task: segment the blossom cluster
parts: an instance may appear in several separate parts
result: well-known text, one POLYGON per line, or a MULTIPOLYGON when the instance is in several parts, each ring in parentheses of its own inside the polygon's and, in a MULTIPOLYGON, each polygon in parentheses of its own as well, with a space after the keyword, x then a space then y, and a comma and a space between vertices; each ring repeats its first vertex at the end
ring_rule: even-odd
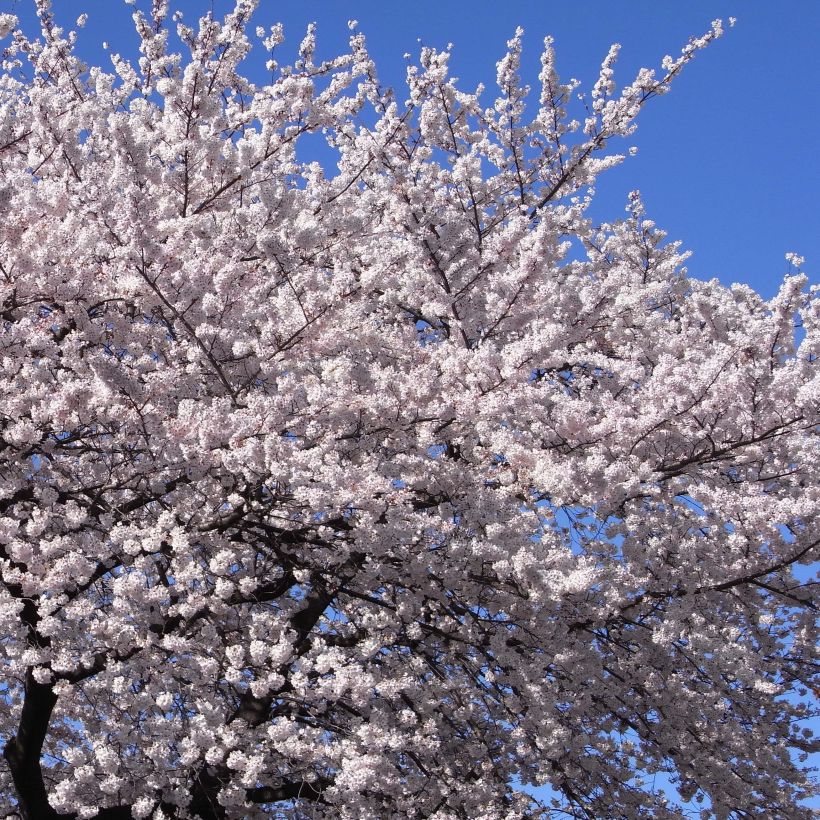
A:
POLYGON ((808 568, 817 557, 819 518, 820 299, 796 266, 774 298, 686 277, 685 252, 648 218, 635 191, 622 218, 596 225, 588 214, 595 177, 621 160, 607 142, 631 134, 642 105, 665 91, 698 50, 722 34, 721 24, 618 92, 612 47, 581 119, 571 119, 579 84, 560 80, 551 39, 545 41, 537 94, 521 83, 521 30, 498 65, 496 100, 461 90, 449 74, 449 52, 425 48, 407 75, 407 101, 383 89, 354 21, 347 54, 320 62, 311 27, 292 65, 278 65, 282 28, 258 29, 272 78, 262 85, 241 76, 256 0, 237 0, 229 14, 189 25, 160 0, 134 15, 140 57, 113 56, 113 71, 83 65, 45 0, 36 0, 43 32, 30 39, 11 14, 0 14, 6 45, 0 91, 0 661, 1 811, 26 818, 438 818, 626 817, 807 818, 809 732, 814 637, 808 568), (307 134, 323 134, 338 166, 335 174, 296 151, 307 134), (553 797, 537 802, 527 785, 550 786, 553 797))

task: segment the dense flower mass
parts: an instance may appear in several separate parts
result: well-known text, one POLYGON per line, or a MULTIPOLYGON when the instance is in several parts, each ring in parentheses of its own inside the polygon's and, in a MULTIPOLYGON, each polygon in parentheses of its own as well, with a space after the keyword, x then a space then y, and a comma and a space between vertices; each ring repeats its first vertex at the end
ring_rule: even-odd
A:
POLYGON ((0 810, 25 820, 328 818, 805 818, 814 636, 808 568, 817 559, 820 461, 818 442, 820 299, 797 268, 770 302, 749 288, 687 279, 682 250, 648 219, 636 192, 621 220, 594 225, 587 212, 596 175, 623 159, 607 152, 610 139, 631 134, 643 103, 663 92, 696 52, 721 34, 721 24, 617 91, 612 48, 578 122, 571 120, 578 86, 558 79, 551 39, 545 42, 538 89, 530 93, 519 77, 522 31, 498 64, 496 100, 458 89, 448 73, 449 52, 425 48, 407 75, 407 100, 382 89, 355 23, 346 55, 321 62, 310 29, 292 66, 277 65, 282 27, 256 30, 271 78, 259 85, 237 73, 251 46, 254 0, 237 0, 230 14, 189 26, 161 0, 134 15, 141 56, 113 58, 113 72, 82 64, 45 0, 36 0, 43 31, 32 39, 5 13, 0 105, 0 690, 0 810), (325 135, 333 162, 307 162, 299 147, 307 134, 325 135))

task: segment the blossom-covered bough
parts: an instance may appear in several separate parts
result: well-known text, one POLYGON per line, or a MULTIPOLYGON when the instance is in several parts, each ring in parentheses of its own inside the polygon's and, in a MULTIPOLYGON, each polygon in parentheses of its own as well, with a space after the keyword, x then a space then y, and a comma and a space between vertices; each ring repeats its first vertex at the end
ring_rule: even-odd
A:
MULTIPOLYGON (((5 50, 0 92, 0 572, 1 810, 26 820, 153 818, 681 818, 807 818, 810 691, 816 608, 806 578, 818 546, 818 298, 797 272, 768 303, 749 288, 687 279, 681 250, 647 219, 635 193, 622 220, 597 226, 587 217, 591 182, 620 158, 606 153, 609 139, 630 134, 640 106, 666 88, 696 51, 721 34, 721 25, 617 92, 609 52, 580 124, 568 120, 575 84, 561 84, 547 39, 539 85, 525 114, 518 32, 498 66, 498 98, 490 108, 453 85, 446 52, 426 48, 407 76, 407 102, 382 89, 355 25, 347 55, 321 63, 310 30, 292 67, 269 64, 270 82, 257 86, 237 72, 250 47, 252 0, 189 28, 159 0, 135 18, 142 56, 134 64, 115 56, 111 73, 81 64, 44 0, 37 0, 43 32, 29 39, 10 15, 0 15, 5 50), (301 136, 322 132, 339 160, 335 171, 296 155, 301 136), (541 806, 523 786, 550 785, 541 806)), ((272 53, 283 35, 276 26, 256 33, 272 53)))

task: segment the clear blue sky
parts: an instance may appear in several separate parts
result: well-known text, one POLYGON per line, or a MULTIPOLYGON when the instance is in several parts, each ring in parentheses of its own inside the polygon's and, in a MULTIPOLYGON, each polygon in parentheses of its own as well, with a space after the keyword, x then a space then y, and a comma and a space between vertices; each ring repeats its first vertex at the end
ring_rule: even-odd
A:
MULTIPOLYGON (((711 0, 707 2, 657 2, 653 0, 596 0, 578 1, 509 0, 503 5, 483 0, 415 0, 403 3, 371 0, 262 0, 255 22, 264 25, 283 21, 289 48, 297 45, 308 22, 317 21, 320 56, 332 56, 346 46, 348 18, 358 19, 385 85, 401 85, 405 67, 404 52, 418 53, 419 43, 441 47, 454 42, 453 69, 468 89, 483 81, 492 92, 496 64, 517 24, 525 27, 525 79, 536 85, 541 42, 546 34, 554 35, 561 76, 579 78, 588 89, 596 77, 598 66, 612 41, 623 44, 617 77, 626 83, 639 65, 657 66, 665 53, 675 54, 690 35, 703 33, 713 18, 736 16, 739 23, 687 68, 668 96, 656 100, 643 111, 637 134, 629 142, 639 147, 638 155, 599 179, 596 215, 609 220, 620 217, 628 190, 641 189, 651 218, 694 253, 688 268, 693 276, 749 283, 769 297, 787 268, 784 253, 793 250, 806 257, 806 271, 817 282, 820 257, 820 213, 815 192, 820 183, 817 100, 820 89, 820 62, 817 58, 820 11, 819 0, 799 0, 778 4, 765 0, 711 0)), ((132 53, 134 41, 129 8, 120 0, 53 0, 58 21, 70 25, 83 10, 91 15, 79 41, 84 58, 107 65, 109 57, 98 48, 103 39, 125 55, 132 53)), ((220 13, 229 6, 228 0, 171 0, 172 8, 182 9, 188 21, 211 8, 220 13)), ((15 11, 28 24, 32 19, 33 0, 0 0, 0 10, 15 11)))

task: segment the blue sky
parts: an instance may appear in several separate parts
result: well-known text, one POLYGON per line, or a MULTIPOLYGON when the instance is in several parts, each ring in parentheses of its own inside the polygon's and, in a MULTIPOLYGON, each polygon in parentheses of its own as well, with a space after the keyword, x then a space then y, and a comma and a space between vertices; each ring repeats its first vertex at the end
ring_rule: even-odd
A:
MULTIPOLYGON (((508 0, 503 6, 483 0, 415 0, 405 3, 370 0, 261 0, 255 24, 285 23, 286 49, 296 47, 308 22, 317 22, 320 56, 332 56, 345 48, 350 17, 358 20, 385 84, 397 86, 403 82, 406 51, 417 55, 420 43, 440 47, 454 42, 453 70, 468 89, 483 81, 491 93, 496 65, 517 25, 525 27, 524 79, 536 85, 541 42, 547 33, 555 37, 559 69, 563 77, 578 77, 588 89, 596 78, 598 66, 612 41, 623 45, 616 78, 627 83, 640 65, 657 66, 665 53, 675 54, 690 35, 703 33, 713 18, 736 16, 739 23, 687 68, 668 96, 653 101, 640 116, 638 133, 628 143, 638 145, 639 154, 600 179, 595 215, 608 221, 620 217, 629 189, 641 189, 649 216, 694 254, 689 263, 690 275, 751 284, 766 296, 772 296, 787 267, 783 254, 792 250, 806 257, 805 271, 817 282, 820 256, 820 212, 814 191, 820 182, 820 153, 815 142, 820 120, 815 101, 820 85, 820 62, 816 57, 817 34, 820 30, 820 1, 800 0, 778 5, 765 0, 720 0, 658 3, 654 0, 590 0, 584 1, 508 0)), ((98 46, 103 39, 125 55, 132 53, 134 42, 129 9, 121 0, 53 0, 58 21, 70 25, 83 10, 89 12, 89 23, 81 33, 80 50, 85 59, 107 65, 109 58, 98 46)), ((230 0, 170 0, 190 20, 210 9, 225 12, 230 0)), ((28 24, 32 19, 33 0, 4 0, 0 6, 15 12, 28 24)))

